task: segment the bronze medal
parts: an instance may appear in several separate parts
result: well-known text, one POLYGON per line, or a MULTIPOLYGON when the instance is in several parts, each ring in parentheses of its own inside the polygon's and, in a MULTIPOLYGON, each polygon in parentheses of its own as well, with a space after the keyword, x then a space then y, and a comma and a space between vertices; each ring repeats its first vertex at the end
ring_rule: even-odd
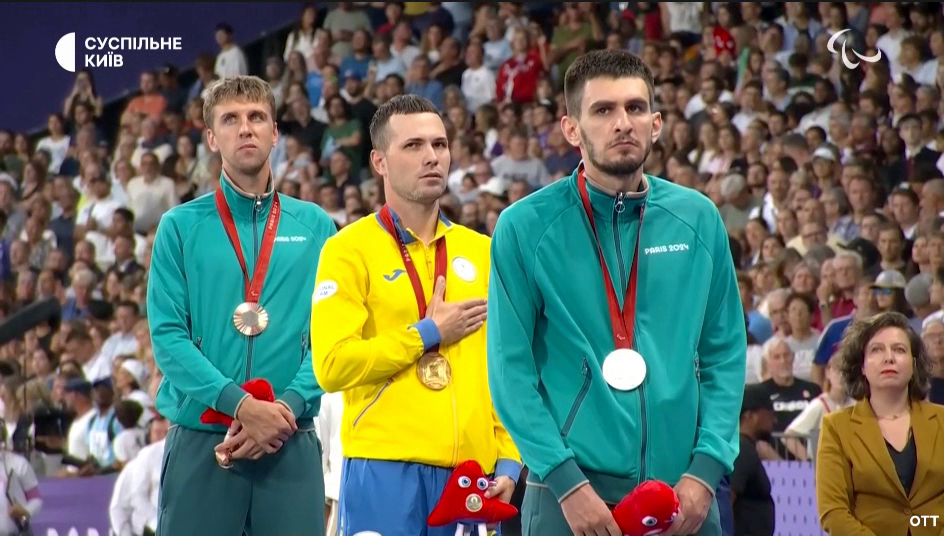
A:
POLYGON ((255 336, 261 334, 266 328, 269 321, 269 317, 267 311, 257 303, 249 302, 244 302, 237 307, 233 316, 233 321, 234 325, 239 332, 246 336, 255 336))
POLYGON ((420 382, 427 388, 438 391, 444 389, 451 381, 451 367, 449 363, 443 355, 437 352, 430 352, 423 355, 417 362, 417 372, 420 382))
POLYGON ((273 193, 273 198, 266 224, 261 246, 254 271, 250 279, 242 251, 237 230, 222 189, 218 189, 215 195, 215 201, 225 231, 229 238, 244 278, 244 291, 245 301, 237 306, 233 315, 233 323, 238 332, 246 336, 257 336, 266 329, 269 319, 268 314, 259 303, 266 274, 268 270, 275 241, 281 208, 278 193, 273 193))
POLYGON ((229 454, 225 453, 215 452, 216 461, 220 467, 224 469, 230 469, 233 465, 232 461, 229 454))

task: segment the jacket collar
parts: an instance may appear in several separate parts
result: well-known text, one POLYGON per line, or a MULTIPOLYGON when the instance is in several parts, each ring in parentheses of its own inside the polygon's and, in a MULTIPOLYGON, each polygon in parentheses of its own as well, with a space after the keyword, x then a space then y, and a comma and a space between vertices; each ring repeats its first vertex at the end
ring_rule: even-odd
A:
MULTIPOLYGON (((388 206, 395 227, 400 239, 404 245, 408 245, 420 240, 413 232, 413 231, 403 226, 402 222, 398 215, 388 206)), ((437 240, 452 228, 452 224, 448 219, 440 208, 439 215, 439 220, 433 242, 437 240)), ((386 231, 381 220, 379 210, 375 215, 378 224, 386 231)))
MULTIPOLYGON (((645 204, 649 199, 652 188, 652 182, 647 174, 643 174, 639 190, 635 192, 624 192, 614 195, 604 191, 595 186, 589 178, 586 182, 590 201, 595 213, 609 217, 616 213, 618 201, 622 201, 623 205, 622 214, 638 214, 637 208, 645 204)), ((583 160, 568 179, 579 200, 581 196, 578 186, 577 176, 585 170, 583 160)))
POLYGON ((929 411, 926 401, 911 401, 911 426, 917 454, 917 464, 913 483, 910 494, 906 494, 898 476, 876 416, 868 400, 865 399, 856 403, 852 412, 851 420, 855 428, 855 433, 886 476, 904 499, 914 500, 916 493, 921 493, 923 481, 927 476, 929 466, 933 464, 932 457, 937 454, 942 444, 937 443, 941 426, 934 411, 929 411))
POLYGON ((258 196, 243 190, 228 177, 225 172, 221 172, 220 185, 230 211, 235 219, 251 220, 255 211, 257 218, 266 217, 273 198, 274 188, 274 182, 270 176, 265 194, 258 196))

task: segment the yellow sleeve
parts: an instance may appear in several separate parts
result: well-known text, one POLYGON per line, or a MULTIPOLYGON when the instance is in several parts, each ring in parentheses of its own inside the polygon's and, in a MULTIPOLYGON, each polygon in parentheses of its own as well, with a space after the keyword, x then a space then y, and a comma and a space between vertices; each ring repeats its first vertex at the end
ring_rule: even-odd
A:
POLYGON ((312 353, 314 372, 320 386, 327 392, 337 392, 359 386, 380 383, 416 362, 426 349, 417 327, 407 324, 384 331, 369 339, 363 338, 363 329, 368 318, 367 297, 369 282, 364 260, 358 252, 344 243, 343 235, 336 235, 326 242, 320 257, 312 301, 311 324, 312 353))

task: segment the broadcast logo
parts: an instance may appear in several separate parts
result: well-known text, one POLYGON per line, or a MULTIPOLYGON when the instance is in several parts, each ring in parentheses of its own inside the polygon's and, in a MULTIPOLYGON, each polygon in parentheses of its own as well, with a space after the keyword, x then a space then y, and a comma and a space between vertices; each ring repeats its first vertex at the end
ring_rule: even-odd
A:
POLYGON ((90 36, 81 41, 81 58, 77 58, 76 41, 76 32, 63 35, 58 41, 55 48, 55 55, 57 62, 64 70, 75 73, 77 64, 84 68, 98 67, 119 68, 125 65, 123 53, 129 51, 182 51, 182 37, 104 37, 90 36))
POLYGON ((76 33, 72 32, 61 37, 57 43, 55 49, 55 56, 58 63, 64 70, 75 73, 75 51, 76 33))
MULTIPOLYGON (((849 40, 843 39, 841 46, 841 57, 844 65, 850 69, 854 69, 859 66, 860 62, 850 60, 847 54, 846 44, 849 40)), ((835 44, 839 37, 846 33, 852 31, 849 29, 845 29, 832 35, 827 44, 827 48, 832 54, 840 53, 840 51, 836 51, 835 44)), ((871 56, 864 56, 855 51, 850 48, 853 54, 863 61, 869 63, 875 63, 881 59, 881 50, 877 51, 875 55, 871 56)))

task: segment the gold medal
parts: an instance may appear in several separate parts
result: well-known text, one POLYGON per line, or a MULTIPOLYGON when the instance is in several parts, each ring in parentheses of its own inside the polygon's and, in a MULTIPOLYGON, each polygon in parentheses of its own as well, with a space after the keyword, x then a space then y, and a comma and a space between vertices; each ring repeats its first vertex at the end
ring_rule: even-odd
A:
POLYGON ((258 303, 248 302, 244 302, 237 307, 233 316, 233 321, 234 325, 239 332, 246 336, 254 336, 258 335, 264 331, 268 325, 269 319, 268 313, 258 303))
POLYGON ((436 390, 442 390, 451 382, 451 368, 449 363, 443 355, 437 352, 430 352, 423 355, 417 363, 417 372, 420 382, 429 389, 436 390))
POLYGON ((480 496, 474 494, 470 494, 467 498, 465 504, 469 512, 475 513, 481 510, 483 506, 483 502, 480 496))

